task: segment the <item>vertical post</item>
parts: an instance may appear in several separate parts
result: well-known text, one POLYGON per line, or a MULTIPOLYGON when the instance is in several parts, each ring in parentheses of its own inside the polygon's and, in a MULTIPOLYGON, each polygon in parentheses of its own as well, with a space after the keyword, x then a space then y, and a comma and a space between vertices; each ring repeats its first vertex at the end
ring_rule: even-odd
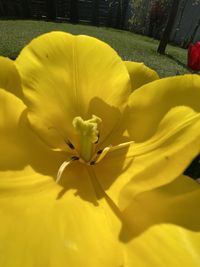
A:
POLYGON ((70 22, 73 23, 78 23, 79 21, 79 11, 78 4, 78 0, 71 0, 70 3, 70 22))
POLYGON ((129 4, 129 0, 124 0, 123 3, 122 13, 121 24, 121 28, 124 29, 125 27, 126 21, 126 17, 129 4))
POLYGON ((106 27, 111 27, 112 25, 113 14, 112 9, 112 4, 114 3, 110 2, 109 2, 107 6, 108 10, 106 23, 106 27))
POLYGON ((0 16, 3 17, 6 15, 5 7, 4 6, 4 2, 2 1, 0 1, 0 16))
POLYGON ((115 28, 121 29, 121 25, 122 15, 122 0, 120 0, 118 1, 117 12, 116 18, 115 22, 116 20, 115 24, 115 28))
POLYGON ((30 1, 28 0, 22 0, 22 17, 25 19, 29 19, 31 17, 30 6, 30 1))
POLYGON ((92 25, 97 26, 99 26, 99 0, 93 0, 92 16, 92 25))
POLYGON ((128 8, 129 0, 118 0, 117 13, 115 27, 120 29, 124 29, 125 24, 126 14, 128 8))
POLYGON ((56 1, 54 0, 46 0, 47 16, 48 19, 53 21, 56 20, 56 1))

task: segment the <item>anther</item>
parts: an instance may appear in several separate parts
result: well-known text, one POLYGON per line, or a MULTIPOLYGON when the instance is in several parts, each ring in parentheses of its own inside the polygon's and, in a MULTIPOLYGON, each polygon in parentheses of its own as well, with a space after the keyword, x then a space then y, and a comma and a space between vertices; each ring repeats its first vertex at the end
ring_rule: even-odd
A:
POLYGON ((103 149, 101 149, 97 151, 97 153, 98 155, 102 153, 103 151, 103 149))
POLYGON ((73 150, 74 148, 75 150, 75 148, 72 143, 68 140, 66 141, 65 139, 65 142, 69 147, 70 148, 73 150))
POLYGON ((97 144, 99 140, 100 135, 99 134, 98 132, 97 139, 97 141, 93 144, 97 144))
POLYGON ((91 165, 95 165, 95 161, 91 161, 90 164, 91 165))
POLYGON ((79 160, 79 157, 75 156, 72 156, 71 159, 74 160, 79 160))

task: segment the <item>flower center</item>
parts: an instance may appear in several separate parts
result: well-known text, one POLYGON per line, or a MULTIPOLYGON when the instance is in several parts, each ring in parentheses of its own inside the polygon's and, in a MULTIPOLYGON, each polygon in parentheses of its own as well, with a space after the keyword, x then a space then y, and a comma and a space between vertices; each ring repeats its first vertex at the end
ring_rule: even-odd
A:
POLYGON ((98 142, 99 137, 99 133, 100 127, 102 120, 98 117, 94 115, 92 115, 92 118, 88 120, 84 120, 80 117, 75 117, 72 123, 75 129, 79 136, 80 140, 80 158, 82 158, 85 162, 89 162, 91 159, 94 152, 94 145, 97 141, 98 142))
MULTIPOLYGON (((67 160, 63 162, 58 171, 57 176, 56 183, 60 180, 63 173, 66 167, 70 165, 73 161, 79 161, 82 163, 89 165, 93 165, 101 161, 108 153, 109 152, 123 148, 128 146, 133 143, 133 141, 122 143, 118 145, 114 146, 111 145, 99 150, 95 152, 95 144, 98 142, 100 134, 100 129, 102 120, 98 117, 92 114, 92 118, 88 120, 84 120, 80 117, 79 116, 74 118, 72 124, 76 131, 79 136, 80 147, 79 151, 67 160)), ((74 149, 74 146, 70 143, 71 144, 66 143, 68 144, 70 148, 74 149)))

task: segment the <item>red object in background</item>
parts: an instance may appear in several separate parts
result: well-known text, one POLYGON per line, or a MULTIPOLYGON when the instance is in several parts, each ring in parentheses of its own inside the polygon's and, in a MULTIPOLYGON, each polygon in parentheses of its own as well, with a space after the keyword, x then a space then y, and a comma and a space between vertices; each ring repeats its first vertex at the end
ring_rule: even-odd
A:
POLYGON ((188 49, 188 67, 194 70, 200 70, 200 42, 196 42, 195 44, 191 44, 188 49))

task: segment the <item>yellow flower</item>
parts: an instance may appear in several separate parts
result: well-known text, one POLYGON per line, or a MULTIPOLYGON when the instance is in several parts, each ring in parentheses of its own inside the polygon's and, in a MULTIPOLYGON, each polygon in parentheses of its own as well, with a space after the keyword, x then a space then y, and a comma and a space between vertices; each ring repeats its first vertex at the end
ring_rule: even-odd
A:
POLYGON ((188 75, 158 80, 158 74, 139 63, 123 62, 113 49, 97 39, 85 36, 75 36, 60 32, 53 32, 37 38, 24 48, 15 62, 3 57, 0 58, 0 125, 1 129, 0 182, 0 266, 7 267, 44 267, 81 266, 94 267, 110 266, 141 267, 152 266, 157 267, 198 266, 200 251, 200 217, 198 213, 200 193, 198 184, 181 174, 200 150, 200 77, 196 75, 188 75))

